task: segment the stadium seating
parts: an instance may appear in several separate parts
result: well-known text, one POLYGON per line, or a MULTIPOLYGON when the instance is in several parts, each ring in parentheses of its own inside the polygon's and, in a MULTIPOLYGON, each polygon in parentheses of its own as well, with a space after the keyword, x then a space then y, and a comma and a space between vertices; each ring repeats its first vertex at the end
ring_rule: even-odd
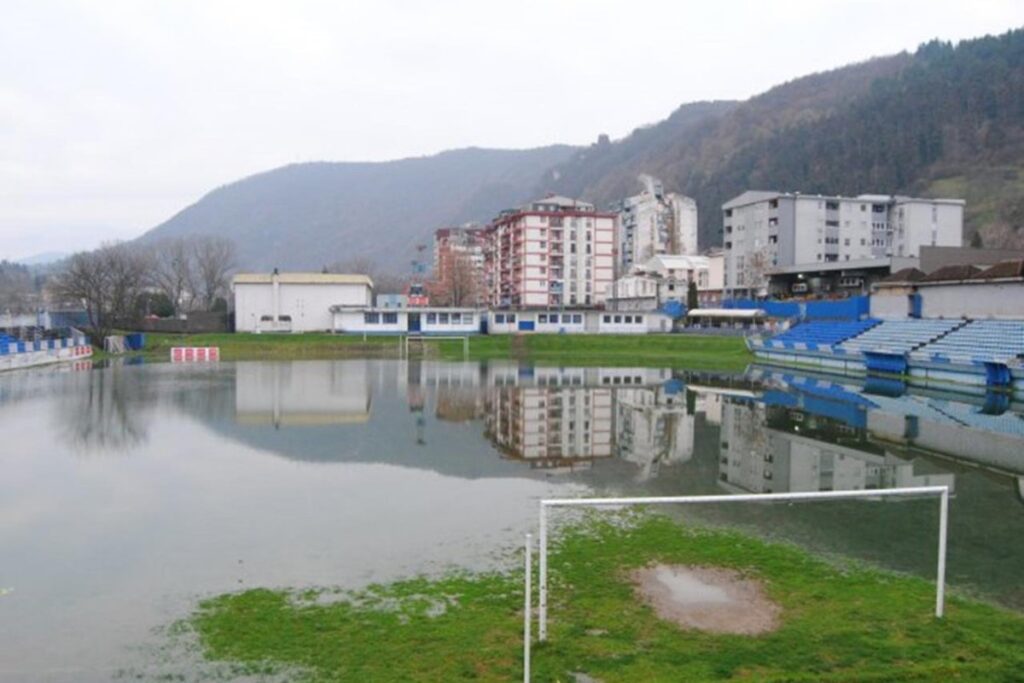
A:
POLYGON ((931 361, 968 362, 983 362, 988 361, 1005 362, 1019 356, 1024 355, 1024 321, 982 320, 974 320, 942 337, 917 349, 911 355, 913 359, 931 361))
POLYGON ((949 332, 964 322, 956 320, 927 320, 907 319, 884 321, 862 333, 839 344, 839 348, 849 353, 861 353, 868 351, 903 354, 911 351, 949 332))
POLYGON ((858 321, 818 321, 801 323, 774 337, 765 344, 769 348, 798 348, 830 350, 832 346, 859 334, 877 325, 880 321, 873 319, 858 321))

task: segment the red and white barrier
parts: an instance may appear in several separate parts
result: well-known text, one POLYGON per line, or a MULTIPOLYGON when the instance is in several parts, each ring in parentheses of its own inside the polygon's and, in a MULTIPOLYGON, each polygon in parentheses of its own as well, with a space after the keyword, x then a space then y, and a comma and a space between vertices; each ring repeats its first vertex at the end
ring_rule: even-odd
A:
POLYGON ((171 350, 171 361, 176 363, 179 362, 215 362, 219 361, 219 347, 173 347, 171 350))

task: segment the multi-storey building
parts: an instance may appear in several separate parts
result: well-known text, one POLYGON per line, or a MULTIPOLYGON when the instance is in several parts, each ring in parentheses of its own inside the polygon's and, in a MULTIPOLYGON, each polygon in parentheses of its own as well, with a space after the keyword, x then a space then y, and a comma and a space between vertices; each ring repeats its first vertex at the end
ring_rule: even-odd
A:
POLYGON ((698 251, 698 218, 696 202, 691 198, 675 193, 665 193, 661 182, 650 176, 644 175, 639 177, 645 188, 640 194, 625 199, 617 205, 619 273, 623 275, 629 273, 631 269, 658 255, 673 254, 697 255, 698 251))
POLYGON ((485 256, 487 244, 487 229, 483 226, 469 224, 464 226, 442 228, 435 231, 434 240, 434 281, 431 287, 431 297, 435 302, 456 306, 479 306, 486 303, 487 295, 485 272, 485 256))
POLYGON ((619 458, 640 466, 640 479, 645 480, 656 477, 660 466, 685 462, 691 460, 694 450, 694 415, 687 410, 686 391, 670 391, 664 386, 649 386, 617 389, 615 398, 616 414, 616 452, 619 458))
POLYGON ((613 390, 609 388, 565 387, 502 387, 492 392, 486 405, 487 417, 486 434, 500 451, 508 457, 529 462, 532 467, 548 469, 576 469, 588 467, 593 460, 612 457, 613 453, 613 390))
POLYGON ((825 196, 775 192, 749 191, 723 204, 723 231, 725 290, 735 294, 767 294, 768 276, 775 271, 799 275, 799 271, 837 272, 867 268, 882 263, 918 258, 921 245, 961 246, 965 201, 957 199, 924 199, 896 196, 866 194, 855 197, 825 196))
POLYGON ((614 278, 614 257, 615 214, 598 212, 592 204, 560 196, 550 196, 517 209, 504 211, 492 222, 487 232, 486 278, 490 306, 528 308, 548 308, 597 306, 603 303, 607 286, 614 278))

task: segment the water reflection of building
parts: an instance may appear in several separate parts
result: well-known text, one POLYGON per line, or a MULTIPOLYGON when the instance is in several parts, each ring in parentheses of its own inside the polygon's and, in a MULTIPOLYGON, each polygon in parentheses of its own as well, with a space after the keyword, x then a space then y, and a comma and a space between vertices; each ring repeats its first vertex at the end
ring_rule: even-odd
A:
POLYGON ((645 480, 657 475, 660 465, 686 462, 692 457, 694 448, 694 410, 688 406, 686 389, 677 383, 670 382, 652 387, 622 388, 615 390, 616 454, 622 459, 640 466, 640 479, 645 480))
POLYGON ((529 461, 532 467, 550 469, 576 469, 589 466, 595 459, 612 457, 613 451, 613 398, 611 389, 579 387, 510 387, 491 390, 486 403, 486 434, 505 457, 529 461))
POLYGON ((585 368, 523 367, 516 364, 499 363, 488 366, 485 379, 488 388, 483 409, 486 414, 486 435, 506 457, 527 461, 535 468, 570 471, 590 466, 594 461, 615 456, 638 466, 641 480, 656 476, 661 465, 685 462, 692 457, 694 445, 694 407, 692 399, 688 404, 685 385, 673 378, 671 370, 650 368, 585 368))
POLYGON ((858 490, 933 485, 946 485, 953 489, 953 474, 918 471, 923 464, 900 456, 870 439, 866 430, 827 416, 817 415, 792 406, 772 405, 745 398, 726 398, 722 407, 721 447, 719 477, 721 486, 759 493, 799 491, 858 490))
POLYGON ((253 424, 270 424, 277 426, 341 424, 364 422, 370 418, 371 390, 367 363, 356 362, 294 361, 285 363, 240 362, 236 366, 236 417, 239 422, 253 424))

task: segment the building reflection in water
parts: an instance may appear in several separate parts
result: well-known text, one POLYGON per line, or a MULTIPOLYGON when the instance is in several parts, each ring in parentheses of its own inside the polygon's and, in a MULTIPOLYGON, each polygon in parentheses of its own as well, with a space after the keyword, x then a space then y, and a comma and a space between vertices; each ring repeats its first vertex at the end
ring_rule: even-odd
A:
POLYGON ((370 416, 372 397, 368 365, 364 363, 303 361, 280 363, 237 363, 235 369, 236 390, 235 395, 237 420, 244 424, 271 424, 278 428, 288 426, 345 424, 366 422, 370 416))
MULTIPOLYGON (((740 383, 733 377, 698 376, 659 368, 573 368, 528 366, 506 361, 479 363, 341 361, 237 364, 235 403, 239 422, 287 426, 360 423, 370 420, 373 391, 398 392, 416 423, 416 442, 425 445, 429 429, 440 430, 447 424, 479 424, 483 435, 502 457, 548 473, 574 473, 611 459, 634 465, 637 482, 658 478, 666 467, 688 464, 702 445, 717 441, 717 482, 707 484, 730 491, 769 492, 864 489, 955 484, 954 475, 933 456, 971 460, 1019 477, 1024 470, 1024 423, 1019 412, 994 410, 991 400, 977 407, 959 399, 872 393, 872 386, 848 385, 792 374, 755 373, 740 383)), ((446 435, 434 434, 442 444, 446 435)))

